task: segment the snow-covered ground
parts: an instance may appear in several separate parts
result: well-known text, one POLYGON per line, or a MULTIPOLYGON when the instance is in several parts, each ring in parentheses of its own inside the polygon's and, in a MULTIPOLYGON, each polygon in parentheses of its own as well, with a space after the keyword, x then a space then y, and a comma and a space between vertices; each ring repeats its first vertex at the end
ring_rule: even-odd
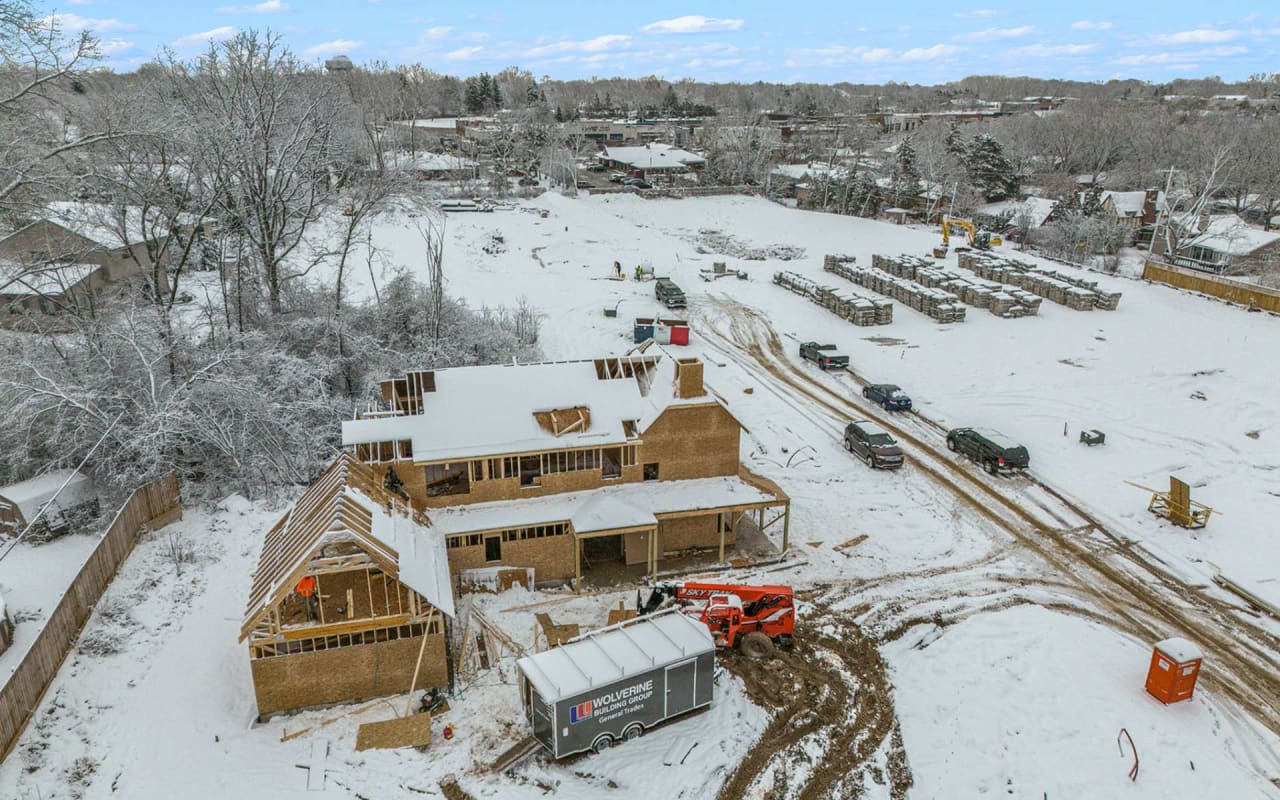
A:
MULTIPOLYGON (((24 542, 18 543, 0 563, 0 597, 15 628, 13 644, 0 655, 0 683, 6 681, 31 647, 69 585, 99 541, 97 535, 69 534, 58 538, 47 544, 34 546, 24 542)), ((8 548, 8 543, 3 541, 0 552, 8 548)))
MULTIPOLYGON (((864 377, 902 384, 924 414, 946 425, 992 425, 1029 446, 1034 472, 1200 587, 1218 570, 1280 596, 1280 541, 1276 537, 1280 369, 1280 320, 1135 280, 1089 276, 1124 293, 1118 312, 1077 312, 1045 301, 1039 316, 1005 321, 973 308, 962 324, 941 325, 897 303, 892 326, 858 329, 768 282, 776 268, 797 271, 832 285, 848 285, 820 270, 823 254, 925 253, 937 242, 936 232, 785 208, 751 197, 650 201, 624 195, 570 200, 549 193, 521 209, 448 216, 445 266, 450 291, 476 305, 510 305, 525 297, 544 312, 541 344, 548 359, 591 357, 630 348, 633 317, 675 316, 654 303, 651 284, 608 280, 616 260, 628 274, 643 262, 672 277, 688 292, 695 339, 689 351, 707 357, 707 379, 745 424, 742 458, 791 494, 793 563, 779 572, 735 573, 734 580, 848 585, 848 607, 868 606, 867 625, 904 627, 884 645, 916 797, 1254 797, 1280 797, 1280 744, 1203 686, 1192 703, 1165 708, 1141 689, 1151 646, 1068 608, 1082 603, 1004 533, 912 469, 871 473, 841 450, 828 425, 738 361, 708 334, 724 327, 726 302, 762 310, 790 349, 807 338, 838 343, 864 377), (1191 481, 1194 497, 1223 513, 1198 533, 1172 528, 1146 514, 1147 495, 1124 480, 1161 488, 1171 473, 1191 481), (1127 726, 1142 757, 1142 774, 1132 786, 1114 737, 1127 726), (802 247, 801 258, 746 262, 725 249, 802 247), (749 272, 750 280, 700 281, 715 260, 749 272), (1088 449, 1075 441, 1081 427, 1106 430, 1106 446, 1088 449), (936 612, 947 624, 920 622, 936 612)), ((195 797, 258 797, 302 794, 315 740, 329 742, 327 790, 340 797, 420 797, 451 772, 473 796, 711 796, 768 721, 734 677, 723 677, 714 708, 603 755, 559 765, 535 759, 505 778, 475 770, 524 734, 509 661, 468 684, 447 718, 459 735, 424 752, 353 752, 355 724, 393 715, 385 705, 282 744, 280 736, 334 715, 319 711, 255 725, 247 655, 235 639, 251 571, 272 511, 231 498, 216 510, 191 510, 179 527, 198 555, 180 577, 157 536, 141 544, 89 628, 121 632, 119 654, 73 653, 16 752, 0 769, 0 797, 66 797, 77 757, 94 758, 94 773, 78 785, 84 797, 168 798, 179 784, 195 797), (665 753, 693 740, 701 743, 682 766, 663 767, 665 753)), ((606 610, 634 592, 578 598, 517 591, 481 600, 489 617, 525 647, 532 644, 534 610, 547 610, 558 623, 603 624, 606 610)), ((372 237, 380 252, 373 271, 355 270, 349 289, 366 294, 394 268, 423 269, 416 221, 404 215, 382 219, 372 237)), ((850 380, 831 376, 828 385, 853 395, 850 380)), ((888 788, 871 784, 867 797, 889 797, 888 788)))

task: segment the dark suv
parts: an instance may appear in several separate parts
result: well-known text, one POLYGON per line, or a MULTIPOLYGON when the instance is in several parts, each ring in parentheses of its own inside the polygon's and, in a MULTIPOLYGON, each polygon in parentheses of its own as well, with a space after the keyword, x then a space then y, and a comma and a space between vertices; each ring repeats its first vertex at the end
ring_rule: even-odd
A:
POLYGON ((848 423, 844 435, 844 446, 850 452, 862 458, 870 468, 898 469, 904 464, 903 454, 896 441, 887 431, 874 422, 867 420, 860 420, 848 423))
POLYGON ((1029 455, 1026 448, 1013 442, 1000 433, 991 430, 970 428, 957 428, 948 432, 946 439, 948 448, 953 451, 961 453, 975 460, 993 475, 1003 472, 1019 471, 1027 468, 1030 462, 1029 455))
POLYGON ((889 384, 870 384, 862 389, 863 397, 881 406, 886 410, 898 410, 907 411, 912 409, 912 399, 902 391, 897 385, 889 384))

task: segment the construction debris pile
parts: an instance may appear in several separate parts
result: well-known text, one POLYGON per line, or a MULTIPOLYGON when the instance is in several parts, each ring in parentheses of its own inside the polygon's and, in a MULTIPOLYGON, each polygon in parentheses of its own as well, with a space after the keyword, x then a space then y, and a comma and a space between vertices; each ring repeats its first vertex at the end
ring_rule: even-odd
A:
POLYGON ((855 291, 822 286, 803 276, 792 272, 782 271, 774 274, 773 283, 805 297, 858 326, 886 325, 892 322, 893 304, 885 300, 871 297, 855 291))
POLYGON ((944 290, 953 294, 969 305, 988 310, 994 315, 1009 319, 1037 314, 1042 299, 1033 293, 1017 287, 992 281, 964 277, 957 271, 936 266, 934 262, 908 255, 895 257, 873 256, 873 265, 899 277, 914 281, 924 286, 944 290))
POLYGON ((945 290, 923 286, 911 279, 897 276, 881 266, 893 260, 879 255, 873 256, 873 265, 869 267, 856 265, 850 257, 829 255, 824 258, 824 270, 841 276, 859 285, 891 297, 939 322, 947 323, 965 321, 965 307, 957 296, 945 290))
POLYGON ((1122 293, 1105 291, 1099 288, 1097 282, 1054 271, 1040 266, 984 252, 971 251, 958 254, 960 267, 971 270, 984 279, 1011 284, 1049 300, 1077 310, 1116 310, 1122 293))

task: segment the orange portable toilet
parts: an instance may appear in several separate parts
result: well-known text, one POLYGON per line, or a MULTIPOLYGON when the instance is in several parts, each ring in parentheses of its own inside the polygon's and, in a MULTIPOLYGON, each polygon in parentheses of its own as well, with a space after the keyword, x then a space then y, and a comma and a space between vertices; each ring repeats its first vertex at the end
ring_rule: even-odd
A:
POLYGON ((1157 643, 1154 647, 1145 687, 1150 694, 1165 704, 1191 699, 1204 654, 1197 645, 1181 637, 1173 637, 1157 643))

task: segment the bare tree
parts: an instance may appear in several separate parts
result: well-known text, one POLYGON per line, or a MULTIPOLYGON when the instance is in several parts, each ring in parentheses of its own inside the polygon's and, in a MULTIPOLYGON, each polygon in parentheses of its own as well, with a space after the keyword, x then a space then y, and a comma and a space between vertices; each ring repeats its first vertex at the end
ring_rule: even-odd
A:
POLYGON ((229 227, 241 234, 261 271, 273 314, 283 311, 282 292, 286 280, 308 270, 302 267, 290 272, 289 261, 329 205, 333 172, 352 155, 340 146, 339 123, 342 107, 335 82, 323 73, 306 70, 274 35, 247 31, 224 42, 212 44, 196 64, 188 66, 169 59, 168 68, 175 83, 173 90, 188 112, 188 123, 203 133, 205 144, 222 172, 219 210, 229 227))

